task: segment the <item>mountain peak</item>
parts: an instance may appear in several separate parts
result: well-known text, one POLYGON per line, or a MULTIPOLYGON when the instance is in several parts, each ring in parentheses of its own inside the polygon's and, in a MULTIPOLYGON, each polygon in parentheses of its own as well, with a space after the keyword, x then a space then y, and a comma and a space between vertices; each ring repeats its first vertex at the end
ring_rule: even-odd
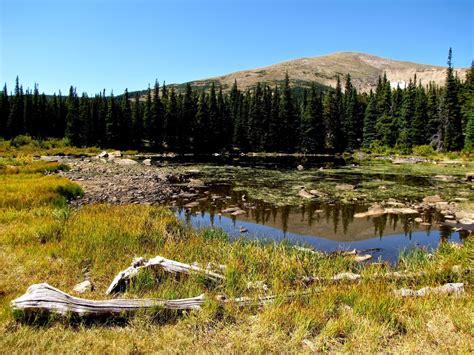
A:
MULTIPOLYGON (((349 73, 352 77, 353 85, 361 92, 366 92, 376 87, 379 76, 386 74, 388 79, 395 88, 399 84, 402 88, 416 74, 419 83, 426 86, 430 81, 443 86, 445 78, 445 67, 388 59, 365 53, 357 52, 337 52, 326 55, 311 57, 303 57, 260 68, 240 71, 217 77, 194 81, 190 82, 193 87, 207 87, 212 81, 226 89, 230 89, 235 80, 240 89, 253 88, 259 81, 273 85, 282 81, 287 72, 292 83, 301 86, 309 86, 312 81, 324 86, 336 86, 337 76, 342 77, 349 73)), ((463 77, 468 69, 456 69, 458 76, 463 77)))

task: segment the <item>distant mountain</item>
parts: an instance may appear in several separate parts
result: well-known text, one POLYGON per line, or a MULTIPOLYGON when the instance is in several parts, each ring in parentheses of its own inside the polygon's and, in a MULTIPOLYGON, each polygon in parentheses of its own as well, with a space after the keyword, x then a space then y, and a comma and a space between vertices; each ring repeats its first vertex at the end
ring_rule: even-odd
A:
MULTIPOLYGON (((418 81, 425 85, 432 81, 439 85, 444 85, 446 71, 445 67, 393 60, 362 53, 350 52, 340 52, 322 56, 296 59, 260 68, 240 71, 217 77, 192 81, 190 83, 194 89, 207 88, 215 81, 216 86, 222 86, 224 90, 229 90, 236 79, 239 89, 244 89, 255 86, 259 82, 264 82, 273 85, 282 81, 287 71, 294 87, 306 87, 312 82, 316 82, 322 87, 335 87, 337 75, 344 77, 348 72, 352 76, 353 84, 360 92, 366 92, 376 87, 378 77, 385 73, 394 88, 398 85, 403 88, 416 73, 418 81)), ((456 69, 457 75, 464 79, 467 68, 456 69)), ((170 85, 181 90, 185 84, 170 85)))

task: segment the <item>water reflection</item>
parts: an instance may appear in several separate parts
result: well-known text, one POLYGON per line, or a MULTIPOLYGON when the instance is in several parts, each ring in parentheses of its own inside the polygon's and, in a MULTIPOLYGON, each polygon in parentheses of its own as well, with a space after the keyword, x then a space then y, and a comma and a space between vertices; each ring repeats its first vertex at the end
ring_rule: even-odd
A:
MULTIPOLYGON (((179 201, 177 210, 178 216, 194 227, 218 227, 223 229, 233 237, 240 236, 242 227, 249 232, 244 234, 249 238, 263 238, 275 240, 287 239, 294 242, 303 242, 321 250, 329 251, 344 249, 360 248, 364 249, 381 248, 374 256, 395 262, 401 250, 415 246, 431 248, 436 248, 440 242, 449 240, 460 243, 466 235, 464 232, 454 232, 448 227, 437 227, 437 222, 442 220, 440 215, 435 212, 429 212, 422 216, 426 225, 422 226, 413 220, 418 216, 388 214, 376 217, 354 218, 354 214, 366 210, 368 206, 361 204, 310 204, 298 206, 288 206, 278 207, 259 201, 242 201, 242 193, 231 192, 227 188, 228 198, 210 192, 205 198, 200 198, 200 205, 191 209, 183 207, 188 200, 179 201), (219 213, 228 206, 237 206, 245 210, 246 214, 235 216, 219 213)), ((224 188, 220 186, 219 191, 224 192, 224 188)))

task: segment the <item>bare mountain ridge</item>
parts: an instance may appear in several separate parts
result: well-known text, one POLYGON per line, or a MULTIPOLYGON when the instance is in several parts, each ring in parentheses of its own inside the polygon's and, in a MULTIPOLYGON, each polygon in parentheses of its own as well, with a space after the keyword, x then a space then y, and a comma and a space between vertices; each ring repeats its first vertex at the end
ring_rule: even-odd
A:
MULTIPOLYGON (((375 89, 378 77, 386 73, 388 79, 393 87, 399 85, 403 88, 416 73, 418 82, 425 86, 431 81, 441 86, 445 83, 446 67, 414 63, 383 58, 363 53, 351 52, 339 52, 323 56, 300 58, 260 68, 235 72, 226 75, 189 82, 193 88, 208 88, 212 82, 226 90, 230 90, 235 80, 241 90, 254 87, 259 81, 273 85, 282 81, 287 71, 293 86, 308 86, 312 81, 324 86, 336 87, 336 76, 344 77, 348 72, 352 77, 353 85, 361 92, 367 92, 371 89, 375 89)), ((464 80, 468 68, 460 68, 455 70, 458 76, 464 80)), ((179 88, 183 85, 171 85, 179 88)))

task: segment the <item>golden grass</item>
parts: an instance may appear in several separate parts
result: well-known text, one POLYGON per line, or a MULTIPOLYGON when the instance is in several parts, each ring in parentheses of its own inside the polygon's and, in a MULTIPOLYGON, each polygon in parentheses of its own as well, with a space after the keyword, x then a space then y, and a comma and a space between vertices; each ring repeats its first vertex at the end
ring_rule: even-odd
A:
POLYGON ((426 271, 425 277, 409 280, 370 280, 370 276, 385 269, 377 265, 362 267, 342 257, 329 258, 321 254, 313 254, 299 251, 286 244, 264 244, 243 239, 231 243, 223 232, 211 229, 195 231, 184 228, 167 208, 138 205, 121 206, 93 205, 72 211, 66 204, 62 187, 71 193, 78 192, 76 185, 60 177, 21 173, 13 175, 0 175, 0 310, 0 348, 6 352, 116 353, 163 352, 327 352, 469 352, 473 350, 474 318, 472 275, 451 271, 454 264, 466 269, 474 265, 474 242, 469 238, 461 249, 445 243, 430 259, 418 253, 404 255, 403 270, 426 271), (309 290, 297 280, 310 275, 331 276, 342 271, 360 272, 364 277, 358 284, 317 284, 309 288, 314 293, 289 300, 282 298, 273 304, 259 309, 251 307, 239 309, 232 306, 219 307, 216 301, 208 301, 202 310, 181 315, 140 314, 122 323, 71 323, 64 318, 43 325, 23 323, 14 318, 9 308, 9 302, 23 293, 32 283, 45 282, 73 294, 72 287, 88 275, 96 288, 82 297, 103 300, 105 290, 117 272, 128 266, 134 256, 151 256, 160 255, 185 262, 226 264, 225 283, 210 284, 198 276, 178 280, 173 277, 147 272, 136 279, 124 297, 157 297, 174 298, 191 296, 206 293, 211 300, 216 293, 231 296, 256 296, 265 292, 246 288, 249 282, 264 281, 272 295, 309 290), (432 296, 421 299, 401 299, 393 295, 393 289, 404 287, 418 288, 457 281, 466 283, 468 295, 463 298, 432 296))

